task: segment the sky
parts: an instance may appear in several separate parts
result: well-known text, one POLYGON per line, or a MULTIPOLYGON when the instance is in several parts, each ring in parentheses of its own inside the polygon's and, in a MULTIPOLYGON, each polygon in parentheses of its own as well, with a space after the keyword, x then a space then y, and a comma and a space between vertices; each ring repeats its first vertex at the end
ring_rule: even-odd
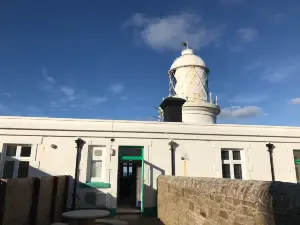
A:
POLYGON ((87 1, 67 0, 36 1, 30 0, 0 0, 0 115, 9 116, 26 116, 128 120, 154 120, 158 114, 154 106, 159 106, 163 98, 168 96, 168 71, 175 58, 179 56, 182 49, 180 42, 187 41, 196 54, 202 58, 210 69, 209 80, 209 87, 213 94, 218 96, 220 106, 222 111, 218 118, 218 123, 287 126, 300 126, 300 44, 300 16, 299 12, 300 2, 296 0, 283 1, 279 0, 163 0, 140 1, 134 0, 87 1))

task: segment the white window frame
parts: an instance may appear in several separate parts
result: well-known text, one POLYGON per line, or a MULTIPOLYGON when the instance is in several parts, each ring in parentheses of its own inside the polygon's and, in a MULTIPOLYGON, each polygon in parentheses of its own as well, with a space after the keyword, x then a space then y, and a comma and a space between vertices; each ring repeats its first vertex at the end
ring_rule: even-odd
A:
MULTIPOLYGON (((234 164, 239 164, 241 165, 242 173, 242 178, 244 181, 246 174, 244 162, 245 157, 243 149, 226 148, 222 148, 221 151, 221 155, 222 157, 222 151, 228 151, 229 153, 229 159, 224 161, 221 156, 222 166, 224 164, 229 164, 230 168, 230 178, 233 179, 237 179, 234 176, 234 164), (233 160, 233 151, 239 151, 241 159, 239 160, 233 160)), ((223 170, 222 172, 222 179, 223 177, 223 170)))
POLYGON ((1 164, 0 169, 1 167, 0 175, 2 179, 3 176, 4 168, 6 160, 7 161, 14 161, 14 169, 12 178, 16 178, 18 177, 19 163, 20 165, 21 161, 25 161, 29 162, 28 169, 28 176, 29 178, 30 169, 30 165, 32 161, 34 153, 33 145, 29 144, 19 144, 9 143, 3 145, 3 149, 2 153, 3 155, 1 160, 1 164), (6 156, 7 147, 9 146, 17 146, 16 153, 16 155, 14 156, 6 156), (24 147, 31 147, 31 152, 29 157, 27 157, 21 156, 21 148, 24 147))
POLYGON ((87 169, 88 175, 90 182, 102 182, 104 181, 105 171, 105 166, 106 160, 105 160, 107 152, 106 149, 107 149, 106 146, 102 145, 104 146, 91 146, 91 148, 89 150, 89 154, 88 161, 89 159, 88 167, 88 171, 87 169), (101 173, 100 177, 91 177, 92 163, 94 161, 102 161, 101 173), (95 156, 94 153, 95 150, 102 150, 102 155, 100 156, 95 156))

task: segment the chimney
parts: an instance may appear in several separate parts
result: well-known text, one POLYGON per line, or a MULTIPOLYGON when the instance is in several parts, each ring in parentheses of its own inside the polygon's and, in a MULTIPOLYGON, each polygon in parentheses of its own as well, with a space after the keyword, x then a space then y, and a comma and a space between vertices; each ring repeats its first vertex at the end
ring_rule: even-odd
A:
POLYGON ((182 105, 186 102, 184 99, 173 97, 169 97, 165 99, 164 99, 160 106, 160 107, 163 111, 164 122, 182 122, 182 105))

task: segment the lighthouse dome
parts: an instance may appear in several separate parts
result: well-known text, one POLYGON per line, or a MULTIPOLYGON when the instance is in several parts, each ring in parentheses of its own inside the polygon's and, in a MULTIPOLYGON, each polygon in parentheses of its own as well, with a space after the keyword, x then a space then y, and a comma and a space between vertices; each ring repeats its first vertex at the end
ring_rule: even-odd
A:
POLYGON ((176 59, 173 63, 169 71, 169 75, 170 74, 175 70, 181 67, 191 66, 207 68, 204 62, 199 56, 195 55, 194 54, 192 49, 186 49, 181 52, 181 56, 176 59))

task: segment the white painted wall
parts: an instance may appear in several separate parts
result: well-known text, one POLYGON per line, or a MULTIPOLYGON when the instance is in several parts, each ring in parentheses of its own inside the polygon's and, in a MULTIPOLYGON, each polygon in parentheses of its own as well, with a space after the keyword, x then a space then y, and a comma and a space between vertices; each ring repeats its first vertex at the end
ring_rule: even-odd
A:
MULTIPOLYGON (((109 208, 116 208, 117 188, 118 150, 116 156, 110 156, 110 148, 117 150, 119 146, 144 146, 145 168, 145 207, 155 206, 156 178, 161 174, 171 174, 171 155, 168 143, 172 138, 178 145, 176 152, 176 175, 184 175, 182 156, 188 156, 187 167, 187 175, 201 177, 222 177, 221 148, 232 148, 242 149, 243 157, 243 175, 245 179, 262 180, 271 180, 269 156, 265 145, 270 142, 276 146, 274 153, 275 175, 276 180, 292 182, 296 182, 293 154, 293 149, 300 149, 300 128, 290 127, 249 126, 235 125, 197 125, 178 123, 118 121, 36 118, 10 117, 0 117, 0 146, 11 143, 16 144, 33 144, 33 149, 30 164, 33 168, 29 171, 31 176, 41 176, 45 173, 52 175, 74 175, 76 154, 75 139, 81 136, 86 142, 82 154, 80 165, 80 182, 87 182, 87 170, 89 163, 87 159, 88 151, 92 146, 106 146, 105 160, 102 181, 111 183, 112 187, 98 191, 108 195, 107 204, 109 208), (57 149, 50 148, 52 144, 57 145, 57 149), (110 142, 111 137, 115 139, 114 144, 110 142)), ((0 164, 3 169, 3 159, 0 164)))

